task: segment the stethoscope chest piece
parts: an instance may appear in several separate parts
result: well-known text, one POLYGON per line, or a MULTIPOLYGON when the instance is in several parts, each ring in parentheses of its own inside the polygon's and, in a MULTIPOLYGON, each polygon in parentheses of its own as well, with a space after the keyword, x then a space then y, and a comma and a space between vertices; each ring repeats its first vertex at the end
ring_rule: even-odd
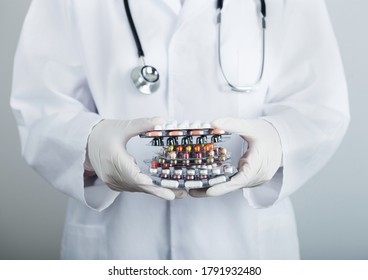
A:
POLYGON ((146 65, 142 66, 139 66, 133 69, 131 73, 131 77, 135 85, 140 92, 147 95, 154 94, 152 93, 156 92, 160 85, 159 73, 158 73, 157 69, 152 66, 146 65))

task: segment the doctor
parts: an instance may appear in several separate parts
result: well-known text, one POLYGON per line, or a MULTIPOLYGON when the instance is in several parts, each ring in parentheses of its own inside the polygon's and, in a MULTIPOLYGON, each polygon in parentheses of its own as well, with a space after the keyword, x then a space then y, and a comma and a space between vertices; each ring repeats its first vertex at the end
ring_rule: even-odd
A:
POLYGON ((261 0, 225 0, 223 6, 220 39, 217 32, 216 0, 140 0, 130 1, 130 10, 145 53, 144 60, 160 72, 160 86, 153 95, 140 94, 132 81, 130 73, 140 62, 123 0, 96 1, 33 0, 23 28, 16 55, 11 103, 19 128, 23 154, 28 163, 57 189, 70 196, 61 251, 62 259, 299 259, 298 240, 292 206, 288 197, 321 168, 336 150, 347 128, 349 117, 347 90, 340 57, 324 2, 320 0, 267 1, 266 31, 263 41, 261 0), (239 173, 229 182, 204 190, 189 193, 156 187, 147 176, 141 173, 142 163, 150 154, 142 140, 134 136, 167 120, 200 120, 237 134, 228 144, 234 160, 239 162, 239 173), (222 69, 233 85, 248 85, 257 81, 264 65, 262 79, 250 93, 237 93, 231 90, 219 67, 218 40, 220 45, 222 69))

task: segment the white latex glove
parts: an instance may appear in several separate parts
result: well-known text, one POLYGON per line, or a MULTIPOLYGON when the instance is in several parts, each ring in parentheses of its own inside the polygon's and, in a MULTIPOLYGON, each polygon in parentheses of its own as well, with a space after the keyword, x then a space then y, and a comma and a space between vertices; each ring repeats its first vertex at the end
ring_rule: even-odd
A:
POLYGON ((116 191, 141 192, 147 193, 168 200, 172 200, 176 197, 182 197, 186 195, 182 190, 178 190, 176 195, 172 190, 155 186, 150 177, 142 173, 136 163, 134 158, 126 151, 126 145, 129 139, 143 132, 153 129, 155 125, 163 124, 164 120, 160 118, 144 119, 122 120, 104 120, 95 125, 89 136, 88 143, 88 156, 91 164, 98 177, 112 189, 116 191))
POLYGON ((190 195, 195 197, 214 196, 219 196, 243 188, 255 187, 264 183, 272 179, 282 163, 282 149, 280 139, 277 131, 270 123, 262 119, 246 120, 234 118, 224 118, 215 120, 211 124, 213 127, 221 129, 231 133, 240 135, 244 140, 248 142, 248 148, 246 152, 239 161, 238 168, 238 173, 233 176, 230 181, 216 185, 205 190, 196 190, 190 191, 190 195))

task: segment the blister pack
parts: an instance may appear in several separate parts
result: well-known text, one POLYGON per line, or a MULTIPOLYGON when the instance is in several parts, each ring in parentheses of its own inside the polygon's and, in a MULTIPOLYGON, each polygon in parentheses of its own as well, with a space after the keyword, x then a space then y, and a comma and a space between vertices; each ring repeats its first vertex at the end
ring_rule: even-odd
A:
POLYGON ((225 147, 220 145, 232 136, 231 134, 219 129, 212 128, 205 124, 195 126, 190 124, 184 125, 169 125, 157 127, 153 130, 140 134, 140 137, 149 139, 148 145, 155 147, 155 152, 151 159, 147 159, 145 162, 148 166, 147 170, 156 185, 169 188, 184 188, 188 189, 199 188, 206 188, 227 181, 237 171, 231 162, 231 155, 225 147))

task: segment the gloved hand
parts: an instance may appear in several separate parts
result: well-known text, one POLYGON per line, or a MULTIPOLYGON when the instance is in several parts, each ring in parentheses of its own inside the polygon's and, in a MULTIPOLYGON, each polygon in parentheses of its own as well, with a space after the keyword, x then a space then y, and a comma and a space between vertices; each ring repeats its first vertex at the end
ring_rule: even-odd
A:
POLYGON ((88 143, 88 156, 91 164, 98 177, 113 190, 120 192, 126 191, 131 192, 144 192, 168 200, 172 200, 176 197, 182 197, 186 195, 182 190, 175 190, 176 194, 171 190, 155 186, 150 177, 142 173, 136 163, 134 158, 126 151, 126 145, 129 139, 145 131, 152 130, 154 126, 162 124, 164 120, 160 118, 147 119, 143 118, 142 119, 124 120, 103 120, 94 126, 89 136, 88 143))
POLYGON ((280 139, 278 133, 271 123, 261 119, 247 120, 232 118, 225 118, 216 120, 211 123, 212 126, 240 136, 248 142, 248 148, 245 154, 240 158, 238 166, 238 173, 233 176, 230 181, 216 185, 205 190, 192 190, 188 193, 193 197, 218 196, 243 188, 255 187, 264 183, 272 179, 278 169, 282 164, 282 149, 280 139))

